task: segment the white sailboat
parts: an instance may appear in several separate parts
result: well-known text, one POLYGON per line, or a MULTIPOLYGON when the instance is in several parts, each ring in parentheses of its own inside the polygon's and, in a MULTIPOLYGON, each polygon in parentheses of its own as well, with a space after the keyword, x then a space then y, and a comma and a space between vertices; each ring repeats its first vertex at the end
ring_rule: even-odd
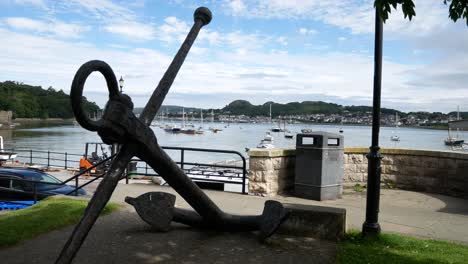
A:
MULTIPOLYGON (((220 128, 218 128, 214 126, 212 127, 209 127, 209 131, 210 130, 214 133, 216 133, 220 131, 222 131, 222 129, 220 128)), ((211 113, 211 123, 214 125, 214 113, 212 108, 211 113)))
POLYGON ((200 112, 200 127, 196 130, 196 134, 204 134, 203 121, 203 109, 201 109, 200 112))
POLYGON ((187 134, 196 134, 196 132, 193 126, 186 126, 185 122, 185 113, 184 108, 182 108, 183 112, 182 113, 182 128, 180 129, 180 133, 187 134))
POLYGON ((287 129, 286 128, 286 121, 284 121, 284 130, 283 128, 284 133, 284 137, 288 139, 292 139, 294 137, 294 133, 293 133, 287 129))
MULTIPOLYGON (((451 134, 450 123, 449 125, 448 132, 448 136, 444 141, 446 146, 461 146, 464 144, 464 140, 459 138, 459 130, 457 127, 457 132, 456 136, 452 136, 451 134)), ((459 105, 457 108, 457 120, 460 120, 459 109, 459 105)))
MULTIPOLYGON (((398 142, 400 141, 400 137, 398 135, 394 134, 390 137, 391 141, 398 142)), ((398 118, 398 114, 396 113, 395 113, 395 127, 397 131, 399 124, 398 118)), ((392 133, 397 133, 394 131, 392 131, 392 133)))
MULTIPOLYGON (((276 127, 272 127, 270 130, 273 132, 282 132, 285 130, 281 129, 281 128, 278 124, 276 127)), ((270 121, 271 125, 273 123, 272 118, 272 104, 270 104, 270 112, 269 110, 270 114, 269 112, 270 116, 270 121)))

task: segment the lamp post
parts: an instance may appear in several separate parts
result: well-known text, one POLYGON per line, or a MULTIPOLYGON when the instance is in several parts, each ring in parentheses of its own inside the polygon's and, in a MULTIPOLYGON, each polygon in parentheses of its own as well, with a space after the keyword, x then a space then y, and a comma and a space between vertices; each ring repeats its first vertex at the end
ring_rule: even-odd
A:
POLYGON ((380 121, 381 99, 381 88, 382 66, 382 52, 383 30, 383 22, 376 8, 375 27, 375 39, 374 62, 373 100, 372 142, 370 150, 367 156, 368 160, 367 198, 366 205, 366 218, 362 228, 362 232, 364 235, 379 234, 381 230, 378 220, 380 193, 381 169, 381 161, 382 157, 380 153, 379 140, 380 121))
POLYGON ((119 80, 120 93, 122 93, 122 89, 124 85, 124 78, 123 80, 122 75, 119 80))

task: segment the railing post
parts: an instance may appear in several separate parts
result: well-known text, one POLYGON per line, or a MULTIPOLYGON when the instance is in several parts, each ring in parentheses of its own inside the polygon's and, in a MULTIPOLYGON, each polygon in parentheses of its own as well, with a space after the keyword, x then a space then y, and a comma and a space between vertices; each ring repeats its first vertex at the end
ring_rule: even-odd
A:
POLYGON ((180 165, 182 170, 184 167, 184 149, 181 149, 181 162, 180 160, 181 163, 180 165))
POLYGON ((37 189, 35 181, 33 184, 33 199, 35 205, 37 202, 37 189))
POLYGON ((80 177, 76 177, 75 180, 75 196, 78 196, 78 178, 80 177))
POLYGON ((131 159, 128 165, 127 163, 127 168, 126 168, 124 173, 125 173, 126 184, 129 184, 129 168, 131 161, 131 159))
POLYGON ((30 165, 34 164, 32 163, 33 155, 32 157, 33 153, 33 151, 34 150, 30 149, 30 165))
POLYGON ((65 158, 64 163, 65 161, 65 166, 64 167, 66 171, 67 169, 67 152, 65 152, 65 158))
POLYGON ((246 190, 246 161, 244 157, 242 157, 243 163, 243 169, 242 186, 242 194, 247 194, 245 188, 246 190))
POLYGON ((47 168, 51 167, 50 166, 50 152, 48 149, 47 156, 47 168))

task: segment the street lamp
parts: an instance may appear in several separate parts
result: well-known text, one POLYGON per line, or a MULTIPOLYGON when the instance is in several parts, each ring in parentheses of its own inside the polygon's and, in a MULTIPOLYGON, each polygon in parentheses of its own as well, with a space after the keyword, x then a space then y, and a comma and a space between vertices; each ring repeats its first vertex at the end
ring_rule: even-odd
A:
POLYGON ((381 230, 378 220, 380 195, 381 169, 381 161, 382 157, 380 153, 379 140, 380 121, 381 101, 381 88, 382 66, 382 53, 383 31, 383 22, 376 7, 375 28, 375 39, 374 62, 373 104, 372 138, 372 140, 370 151, 367 156, 368 160, 367 198, 366 211, 366 219, 363 225, 362 232, 364 235, 379 234, 381 230))
POLYGON ((120 93, 122 93, 122 89, 124 85, 124 79, 122 77, 122 75, 119 81, 120 91, 120 93))

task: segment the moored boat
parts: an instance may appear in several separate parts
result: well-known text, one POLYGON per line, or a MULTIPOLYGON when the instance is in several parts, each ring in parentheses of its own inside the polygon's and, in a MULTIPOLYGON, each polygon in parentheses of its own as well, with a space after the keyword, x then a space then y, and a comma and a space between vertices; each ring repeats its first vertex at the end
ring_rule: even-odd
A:
POLYGON ((266 134, 265 136, 257 146, 257 148, 270 149, 275 147, 273 143, 273 136, 271 136, 270 132, 266 132, 266 134))

